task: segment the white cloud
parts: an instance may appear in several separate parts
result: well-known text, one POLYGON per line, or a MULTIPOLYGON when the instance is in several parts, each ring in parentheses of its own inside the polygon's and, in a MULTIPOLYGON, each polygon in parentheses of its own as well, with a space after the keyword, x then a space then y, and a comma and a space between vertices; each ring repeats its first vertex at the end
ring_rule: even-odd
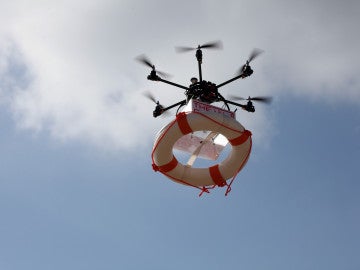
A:
MULTIPOLYGON (((176 55, 173 49, 175 45, 192 45, 220 38, 224 41, 225 50, 218 52, 204 52, 204 78, 219 83, 229 78, 246 59, 247 53, 254 47, 265 48, 266 54, 254 61, 255 74, 252 78, 224 87, 223 93, 242 93, 239 95, 281 95, 286 91, 315 98, 325 95, 328 100, 348 100, 359 105, 360 101, 359 81, 360 59, 357 51, 360 46, 360 38, 356 35, 359 19, 356 13, 360 6, 357 1, 334 2, 330 1, 241 1, 193 1, 177 3, 166 1, 46 1, 34 1, 30 4, 19 0, 1 5, 0 12, 0 73, 2 82, 11 80, 12 84, 1 83, 1 95, 10 103, 20 126, 36 130, 44 130, 62 140, 70 139, 90 142, 107 148, 128 149, 149 143, 157 129, 168 121, 152 118, 153 103, 142 98, 141 93, 151 89, 163 104, 170 104, 182 98, 183 90, 145 80, 149 70, 133 62, 134 57, 144 52, 163 70, 176 74, 173 81, 187 85, 190 77, 196 74, 197 68, 193 54, 176 55), (9 63, 17 63, 17 68, 23 70, 20 75, 9 71, 9 63)), ((265 108, 259 108, 256 116, 242 114, 239 118, 260 137, 271 132, 270 117, 265 108)))

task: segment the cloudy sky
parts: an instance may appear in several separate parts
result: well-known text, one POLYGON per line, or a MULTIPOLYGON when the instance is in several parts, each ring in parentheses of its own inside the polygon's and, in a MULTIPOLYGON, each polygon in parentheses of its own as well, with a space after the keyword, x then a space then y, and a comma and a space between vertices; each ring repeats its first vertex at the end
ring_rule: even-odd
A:
POLYGON ((0 269, 171 269, 196 268, 219 269, 230 268, 253 269, 360 269, 360 225, 360 158, 360 64, 359 47, 360 3, 354 0, 336 1, 288 1, 282 0, 260 1, 116 1, 112 0, 40 1, 13 0, 0 2, 0 269), (253 48, 260 48, 266 51, 253 62, 254 74, 249 78, 220 88, 223 95, 233 94, 243 96, 272 95, 272 105, 257 105, 255 114, 237 112, 237 120, 253 133, 253 150, 249 161, 234 183, 232 192, 226 198, 221 188, 199 198, 196 190, 173 183, 151 169, 150 153, 156 132, 172 118, 152 118, 153 104, 141 94, 149 90, 164 104, 171 104, 183 98, 183 90, 146 80, 150 69, 137 63, 133 58, 144 53, 162 70, 173 74, 172 81, 188 86, 190 78, 197 75, 197 65, 194 53, 176 54, 174 46, 193 46, 215 40, 223 40, 223 50, 204 50, 203 78, 218 84, 232 77, 245 61, 253 48))

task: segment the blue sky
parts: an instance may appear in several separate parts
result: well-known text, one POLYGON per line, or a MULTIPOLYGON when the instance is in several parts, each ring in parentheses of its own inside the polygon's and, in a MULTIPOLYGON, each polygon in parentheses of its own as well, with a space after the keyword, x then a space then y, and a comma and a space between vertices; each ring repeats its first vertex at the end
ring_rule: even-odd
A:
POLYGON ((222 6, 212 1, 194 1, 192 5, 171 4, 162 2, 122 1, 109 1, 94 1, 90 4, 83 1, 25 5, 21 0, 2 5, 0 42, 0 268, 8 270, 33 269, 176 269, 190 268, 223 269, 359 269, 360 231, 360 197, 359 170, 360 138, 359 41, 352 28, 359 20, 354 9, 360 5, 352 1, 345 1, 340 7, 334 2, 319 1, 316 5, 309 1, 291 4, 287 1, 253 2, 229 1, 222 6), (162 102, 169 104, 183 97, 181 91, 146 81, 147 70, 133 62, 134 57, 144 52, 159 65, 159 69, 176 74, 174 80, 186 83, 196 69, 194 55, 175 55, 173 46, 211 41, 219 38, 224 41, 224 51, 204 53, 204 75, 217 83, 227 78, 241 66, 251 48, 260 47, 266 52, 253 63, 254 75, 223 90, 224 94, 253 95, 271 95, 275 98, 271 105, 258 105, 256 114, 238 113, 237 119, 253 132, 253 150, 248 163, 238 176, 229 195, 225 198, 223 189, 214 190, 199 199, 197 190, 176 184, 152 170, 150 157, 153 139, 157 130, 172 118, 152 119, 153 105, 141 96, 142 91, 150 89, 162 102), (237 27, 245 21, 249 23, 245 29, 237 27), (180 14, 189 14, 186 22, 180 14), (200 23, 195 14, 204 19, 200 23))
POLYGON ((152 172, 149 158, 150 146, 144 154, 124 157, 120 154, 107 156, 77 145, 59 145, 42 136, 35 137, 23 132, 18 132, 7 118, 1 117, 2 171, 0 210, 2 214, 0 260, 2 269, 113 269, 117 268, 134 269, 159 269, 191 267, 218 269, 225 267, 239 267, 251 269, 340 269, 358 269, 360 262, 358 255, 360 236, 358 158, 360 150, 358 124, 360 111, 355 107, 328 106, 290 98, 285 102, 278 103, 279 111, 275 116, 280 126, 279 134, 272 140, 270 148, 265 150, 255 146, 250 161, 238 177, 229 196, 224 197, 223 190, 216 190, 199 198, 197 190, 183 187, 169 181, 159 174, 152 172))

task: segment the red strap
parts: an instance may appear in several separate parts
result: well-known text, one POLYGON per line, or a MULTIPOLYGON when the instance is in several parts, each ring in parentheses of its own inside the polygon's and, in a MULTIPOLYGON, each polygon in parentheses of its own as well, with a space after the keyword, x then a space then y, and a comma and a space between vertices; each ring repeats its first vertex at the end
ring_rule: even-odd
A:
POLYGON ((173 159, 168 163, 160 166, 158 166, 155 164, 153 164, 153 167, 154 171, 159 171, 163 173, 166 173, 172 170, 177 166, 178 162, 178 161, 173 155, 173 159))
POLYGON ((232 146, 237 146, 242 144, 252 135, 250 131, 246 130, 240 135, 240 136, 230 140, 229 141, 232 146))
POLYGON ((207 187, 203 186, 201 190, 201 191, 198 196, 201 197, 204 192, 209 193, 210 193, 207 187))
POLYGON ((184 135, 188 134, 192 132, 192 130, 187 120, 187 117, 185 112, 183 112, 178 114, 177 113, 177 117, 176 115, 178 125, 181 131, 184 135))
POLYGON ((210 175, 212 179, 217 186, 222 187, 226 185, 226 182, 222 176, 220 171, 219 169, 219 165, 215 165, 211 167, 209 167, 209 169, 210 175))

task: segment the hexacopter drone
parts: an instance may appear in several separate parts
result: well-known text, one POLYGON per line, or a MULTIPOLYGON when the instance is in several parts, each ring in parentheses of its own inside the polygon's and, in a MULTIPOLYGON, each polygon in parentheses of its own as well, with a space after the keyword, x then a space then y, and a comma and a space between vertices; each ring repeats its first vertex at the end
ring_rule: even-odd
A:
POLYGON ((252 101, 256 101, 266 103, 271 103, 271 97, 252 97, 244 98, 232 95, 230 98, 234 100, 247 100, 247 104, 242 104, 226 99, 219 93, 218 89, 238 79, 243 79, 252 75, 253 71, 249 64, 263 51, 259 49, 254 49, 246 62, 239 70, 238 74, 234 77, 220 84, 216 84, 202 79, 202 71, 201 67, 203 58, 202 49, 217 49, 222 47, 222 43, 219 41, 215 41, 204 44, 197 47, 176 47, 176 52, 186 52, 196 50, 196 54, 195 55, 198 63, 199 77, 199 81, 196 77, 191 78, 191 85, 188 87, 166 80, 169 75, 167 73, 156 70, 154 65, 144 54, 136 58, 138 61, 152 69, 150 73, 147 77, 148 80, 159 81, 185 90, 186 99, 180 101, 172 105, 166 107, 160 104, 150 92, 146 93, 147 97, 157 104, 152 116, 157 117, 161 115, 165 112, 177 106, 181 107, 187 104, 189 100, 196 99, 206 103, 223 102, 228 110, 230 111, 229 104, 239 107, 249 112, 255 112, 255 108, 252 101))

